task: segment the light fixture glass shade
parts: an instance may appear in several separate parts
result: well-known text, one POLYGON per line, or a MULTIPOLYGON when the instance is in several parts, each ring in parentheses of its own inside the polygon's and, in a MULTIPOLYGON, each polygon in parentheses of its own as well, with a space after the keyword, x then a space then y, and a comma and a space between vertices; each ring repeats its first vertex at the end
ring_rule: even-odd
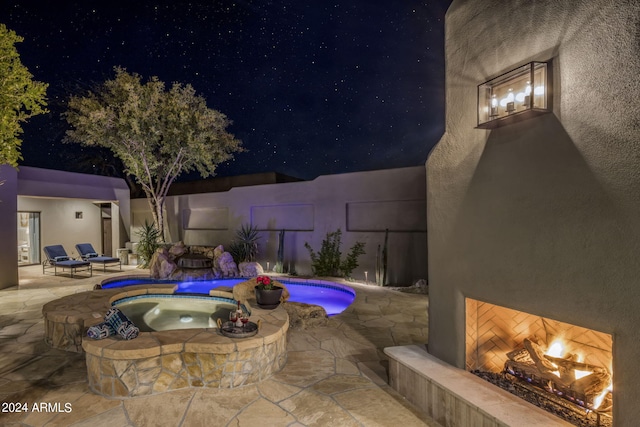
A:
MULTIPOLYGON (((478 86, 478 128, 492 128, 515 121, 513 119, 505 121, 505 119, 530 111, 547 112, 549 107, 548 98, 548 62, 531 62, 492 79, 478 86)), ((532 114, 524 114, 524 119, 532 114)))

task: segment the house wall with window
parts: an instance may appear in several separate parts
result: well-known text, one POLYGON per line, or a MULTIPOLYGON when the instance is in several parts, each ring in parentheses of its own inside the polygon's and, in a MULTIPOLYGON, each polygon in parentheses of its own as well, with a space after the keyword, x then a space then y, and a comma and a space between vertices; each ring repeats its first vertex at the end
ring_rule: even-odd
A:
MULTIPOLYGON (((385 230, 389 228, 388 247, 388 283, 406 285, 427 277, 426 263, 425 172, 423 166, 321 176, 312 181, 282 183, 237 187, 228 191, 168 197, 166 205, 168 233, 167 241, 182 241, 188 245, 227 246, 234 240, 236 231, 244 224, 252 224, 258 228, 260 236, 258 262, 272 270, 277 260, 279 230, 285 230, 284 243, 284 270, 294 269, 299 274, 312 274, 309 253, 303 244, 307 241, 317 253, 327 232, 342 230, 342 252, 344 257, 355 242, 364 242, 366 254, 359 258, 359 266, 352 274, 354 279, 365 281, 365 270, 369 281, 375 283, 376 254, 379 246, 384 246, 385 230)), ((131 234, 133 242, 138 240, 137 232, 145 220, 152 223, 152 217, 146 199, 134 199, 131 206, 133 217, 131 234)))
POLYGON ((42 246, 62 244, 70 255, 76 255, 75 243, 91 243, 97 251, 102 252, 104 235, 111 240, 111 244, 104 245, 112 248, 112 253, 107 255, 115 256, 115 249, 124 247, 129 238, 127 231, 130 224, 130 190, 124 179, 29 167, 20 167, 18 174, 18 210, 40 212, 42 246), (104 205, 110 206, 110 230, 103 230, 104 205))
POLYGON ((600 0, 552 1, 453 0, 446 17, 446 132, 427 160, 427 208, 430 300, 429 309, 429 353, 462 369, 465 365, 465 297, 476 299, 612 334, 614 345, 614 418, 616 425, 633 425, 640 416, 640 372, 637 368, 637 356, 640 352, 640 161, 639 125, 640 109, 640 3, 629 1, 612 2, 600 0), (478 129, 477 89, 480 84, 528 62, 550 60, 553 76, 551 112, 493 129, 478 129))
POLYGON ((29 212, 38 212, 40 216, 40 246, 39 251, 42 258, 42 246, 58 244, 62 244, 70 255, 75 255, 75 243, 92 243, 98 251, 101 246, 103 237, 102 222, 104 206, 110 206, 111 218, 111 232, 106 234, 111 237, 111 247, 116 248, 124 247, 129 238, 128 233, 130 222, 130 205, 129 188, 123 179, 21 166, 18 170, 3 164, 0 168, 0 180, 4 180, 4 184, 0 187, 0 220, 3 225, 0 229, 0 241, 4 242, 0 250, 0 289, 18 285, 18 211, 29 212))
MULTIPOLYGON (((69 255, 73 257, 79 257, 74 245, 80 243, 91 243, 96 250, 100 251, 102 244, 101 213, 99 207, 89 200, 77 199, 32 197, 18 196, 18 211, 40 212, 40 237, 41 247, 59 244, 63 245, 69 255), (80 213, 81 218, 76 218, 76 213, 80 213)), ((45 256, 41 252, 41 257, 45 256)))

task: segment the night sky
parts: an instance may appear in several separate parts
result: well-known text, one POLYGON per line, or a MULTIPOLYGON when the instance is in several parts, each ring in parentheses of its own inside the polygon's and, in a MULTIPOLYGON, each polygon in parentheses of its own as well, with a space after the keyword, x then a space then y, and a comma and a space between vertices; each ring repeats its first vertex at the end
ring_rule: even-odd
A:
POLYGON ((87 1, 55 1, 1 0, 0 21, 26 40, 16 45, 22 60, 37 80, 47 83, 50 114, 34 118, 24 126, 23 165, 88 172, 95 163, 104 172, 95 158, 83 162, 77 159, 80 146, 60 143, 68 124, 60 116, 70 95, 82 95, 94 85, 114 77, 113 66, 121 66, 146 78, 155 75, 169 86, 173 82, 190 83, 207 101, 207 105, 224 113, 234 122, 229 131, 242 140, 247 152, 237 154, 234 160, 217 168, 217 176, 273 171, 307 179, 326 174, 422 165, 444 131, 444 15, 451 0, 329 0, 87 1))

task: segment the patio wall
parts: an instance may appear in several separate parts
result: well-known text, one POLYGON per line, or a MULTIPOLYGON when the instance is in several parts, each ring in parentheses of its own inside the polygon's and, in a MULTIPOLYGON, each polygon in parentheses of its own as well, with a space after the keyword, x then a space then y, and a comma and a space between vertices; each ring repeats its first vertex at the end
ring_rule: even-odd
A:
POLYGON ((637 368, 637 356, 640 352, 640 261, 640 145, 638 137, 638 118, 640 114, 640 45, 637 38, 640 25, 640 3, 627 1, 550 1, 454 0, 446 17, 446 133, 427 160, 429 271, 430 294, 429 315, 429 353, 459 368, 465 368, 465 296, 611 334, 614 342, 614 425, 635 425, 640 417, 640 372, 637 368), (553 60, 553 113, 492 130, 477 129, 477 85, 527 62, 553 60))
MULTIPOLYGON (((41 247, 58 244, 63 245, 69 255, 73 257, 79 256, 74 246, 78 243, 91 243, 96 250, 100 250, 102 238, 100 208, 90 201, 79 199, 59 199, 26 197, 18 196, 18 211, 40 212, 40 225, 41 247), (75 219, 75 212, 82 212, 82 219, 75 219)), ((41 250, 40 257, 44 256, 41 250)))
POLYGON ((0 187, 0 240, 3 244, 0 248, 0 289, 18 285, 17 234, 17 210, 41 212, 41 246, 56 244, 63 244, 70 255, 75 254, 75 243, 91 242, 97 248, 101 247, 101 209, 94 203, 110 203, 112 222, 112 248, 122 247, 129 240, 128 231, 130 224, 130 209, 129 188, 123 179, 22 166, 17 170, 4 164, 0 168, 0 180, 4 180, 4 184, 0 187), (75 218, 75 211, 83 211, 82 220, 75 218))
POLYGON ((100 203, 109 203, 111 207, 112 228, 111 233, 112 239, 113 257, 117 248, 124 247, 125 242, 129 240, 128 231, 130 224, 130 190, 124 179, 21 166, 18 173, 18 210, 36 211, 41 212, 41 238, 42 246, 62 244, 70 255, 75 253, 75 243, 91 243, 96 250, 100 251, 102 240, 100 203), (83 219, 75 219, 75 212, 82 212, 83 219))
MULTIPOLYGON (((383 245, 385 229, 389 229, 389 246, 388 271, 390 283, 410 284, 427 276, 426 264, 425 171, 423 166, 322 176, 310 181, 239 187, 223 192, 175 196, 167 199, 167 220, 171 241, 183 240, 186 245, 228 245, 234 238, 235 232, 244 222, 256 225, 260 231, 259 252, 258 260, 265 268, 268 261, 272 268, 276 262, 279 230, 285 229, 285 268, 290 264, 298 274, 306 275, 311 274, 309 254, 303 243, 308 242, 317 252, 327 232, 340 228, 343 232, 342 243, 343 255, 357 241, 364 241, 366 254, 359 258, 360 266, 352 273, 355 279, 364 281, 366 270, 370 281, 375 281, 376 252, 378 245, 383 245)), ((131 207, 133 215, 131 235, 133 241, 137 241, 136 231, 146 218, 151 223, 151 216, 146 199, 133 199, 131 207)))
POLYGON ((3 242, 0 246, 0 289, 14 286, 18 283, 17 256, 17 219, 16 215, 17 197, 17 173, 16 169, 8 165, 0 165, 0 207, 0 242, 3 242))

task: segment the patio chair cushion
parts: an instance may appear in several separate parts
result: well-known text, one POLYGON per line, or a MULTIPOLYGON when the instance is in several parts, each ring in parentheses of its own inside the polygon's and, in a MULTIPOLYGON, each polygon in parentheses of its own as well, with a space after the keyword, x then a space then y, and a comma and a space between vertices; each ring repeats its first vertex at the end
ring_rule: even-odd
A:
POLYGON ((94 249, 91 243, 82 243, 74 245, 76 248, 81 257, 85 258, 90 257, 97 257, 98 255, 97 251, 94 249))
POLYGON ((53 258, 55 262, 69 261, 69 257, 67 256, 57 256, 53 258))
POLYGON ((49 246, 43 246, 43 250, 48 260, 56 261, 56 258, 65 257, 68 259, 70 258, 62 245, 51 245, 49 246))

